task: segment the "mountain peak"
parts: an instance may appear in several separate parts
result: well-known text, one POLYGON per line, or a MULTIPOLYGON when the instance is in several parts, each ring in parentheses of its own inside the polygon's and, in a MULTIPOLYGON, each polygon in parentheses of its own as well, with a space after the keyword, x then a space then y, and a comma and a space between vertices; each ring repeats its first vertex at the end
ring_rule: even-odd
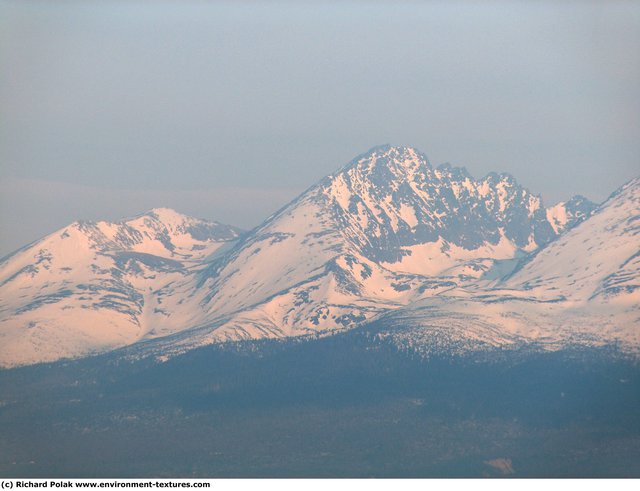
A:
POLYGON ((390 263, 402 262, 404 257, 413 254, 409 248, 442 240, 467 250, 474 250, 488 244, 496 248, 503 237, 517 249, 532 250, 547 243, 557 235, 547 219, 540 199, 521 186, 508 174, 491 173, 479 182, 464 168, 444 164, 435 169, 430 164, 426 156, 413 147, 383 145, 373 148, 357 157, 338 172, 323 181, 317 191, 332 215, 340 230, 358 244, 358 248, 370 259, 390 263))
POLYGON ((196 220, 189 216, 183 214, 171 208, 165 207, 155 207, 134 218, 143 217, 150 217, 155 218, 166 224, 169 223, 180 223, 186 220, 196 220))
POLYGON ((406 146, 393 146, 386 144, 384 145, 376 146, 364 153, 357 156, 345 166, 340 169, 336 175, 347 173, 351 175, 355 173, 365 175, 387 175, 387 171, 393 173, 387 177, 398 177, 404 174, 414 172, 421 168, 425 168, 432 169, 427 157, 415 148, 406 146))
MULTIPOLYGON (((412 147, 384 145, 372 148, 314 186, 245 235, 233 227, 187 216, 169 208, 155 208, 135 217, 114 222, 77 222, 20 250, 0 263, 0 328, 4 337, 0 347, 0 365, 38 362, 76 356, 158 338, 164 356, 204 344, 245 338, 298 336, 357 326, 400 308, 398 320, 415 305, 419 311, 436 297, 446 303, 481 291, 473 305, 486 312, 520 299, 534 306, 539 291, 547 317, 547 301, 560 302, 574 293, 573 281, 583 284, 579 298, 635 300, 626 294, 637 295, 637 212, 640 201, 640 180, 626 184, 594 214, 594 204, 579 196, 546 210, 540 198, 518 184, 510 175, 493 173, 477 180, 463 168, 445 164, 434 169, 424 155, 412 147), (518 264, 526 264, 500 285, 510 290, 504 295, 493 287, 518 264), (537 252, 531 261, 518 263, 523 252, 537 252), (563 248, 568 239, 582 248, 563 248), (599 268, 596 280, 582 280, 599 268), (554 289, 559 285, 564 290, 563 297, 554 289)), ((493 316, 489 320, 503 326, 503 317, 493 316)))

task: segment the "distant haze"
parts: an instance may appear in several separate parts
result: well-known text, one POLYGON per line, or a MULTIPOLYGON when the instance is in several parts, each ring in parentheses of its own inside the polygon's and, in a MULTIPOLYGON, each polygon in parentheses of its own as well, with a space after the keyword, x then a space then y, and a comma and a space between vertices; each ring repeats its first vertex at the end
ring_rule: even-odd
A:
POLYGON ((526 187, 542 195, 547 205, 580 193, 598 202, 640 172, 640 3, 634 2, 260 2, 45 2, 0 0, 0 256, 76 219, 115 219, 162 206, 249 229, 325 175, 376 144, 413 145, 428 155, 433 165, 448 162, 466 167, 477 178, 493 170, 510 172, 526 187))

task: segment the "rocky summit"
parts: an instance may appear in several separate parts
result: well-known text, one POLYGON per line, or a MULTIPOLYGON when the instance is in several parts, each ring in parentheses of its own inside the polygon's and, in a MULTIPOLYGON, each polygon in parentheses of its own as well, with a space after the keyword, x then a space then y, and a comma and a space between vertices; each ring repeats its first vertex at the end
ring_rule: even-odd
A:
POLYGON ((359 156, 333 174, 326 177, 249 232, 159 209, 123 222, 75 223, 5 257, 0 265, 0 364, 11 366, 83 356, 125 347, 138 356, 152 355, 164 359, 204 345, 250 339, 323 336, 338 331, 367 326, 417 352, 478 350, 499 346, 529 346, 547 350, 574 344, 601 345, 616 342, 632 353, 640 349, 638 300, 638 256, 639 180, 630 181, 600 206, 579 195, 549 207, 508 174, 491 173, 477 180, 464 169, 446 164, 434 168, 423 154, 410 147, 378 146, 359 156))

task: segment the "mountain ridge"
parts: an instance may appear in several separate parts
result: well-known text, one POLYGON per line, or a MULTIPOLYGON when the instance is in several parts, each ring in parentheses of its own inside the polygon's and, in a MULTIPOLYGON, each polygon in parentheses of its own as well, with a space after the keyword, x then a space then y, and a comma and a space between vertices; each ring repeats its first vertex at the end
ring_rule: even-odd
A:
POLYGON ((176 281, 201 265, 202 261, 222 244, 239 237, 239 229, 182 215, 168 209, 154 209, 134 217, 114 222, 76 221, 9 255, 0 264, 0 338, 3 342, 0 348, 0 360, 26 359, 31 360, 48 360, 110 349, 136 341, 150 332, 150 318, 160 332, 164 330, 162 298, 152 293, 168 282, 176 281))
MULTIPOLYGON (((597 206, 580 195, 546 209, 541 198, 519 185, 512 175, 494 172, 475 180, 466 169, 445 164, 433 168, 424 154, 412 148, 382 145, 365 152, 315 184, 248 233, 213 222, 186 222, 194 220, 167 209, 154 209, 130 220, 118 230, 103 226, 119 250, 110 245, 110 267, 134 287, 116 292, 111 311, 127 304, 137 335, 120 336, 120 347, 144 341, 157 356, 171 356, 206 344, 248 339, 322 335, 388 318, 435 301, 444 331, 447 312, 452 323, 463 327, 466 312, 455 298, 474 298, 477 309, 486 310, 492 298, 513 296, 515 291, 500 284, 516 268, 521 268, 580 224, 588 224, 597 206), (150 233, 145 222, 169 222, 178 215, 184 223, 163 225, 167 233, 150 233)), ((0 337, 25 337, 25 314, 1 297, 0 337)), ((74 308, 65 298, 74 297, 74 284, 61 285, 58 291, 71 290, 67 297, 52 297, 33 310, 41 313, 39 322, 61 314, 74 308)), ((504 343, 521 336, 531 340, 531 331, 515 330, 488 317, 481 323, 494 334, 496 342, 504 343)), ((424 325, 416 328, 428 333, 434 317, 410 315, 424 325)), ((56 328, 44 326, 39 332, 42 339, 56 340, 56 328)), ((90 352, 108 350, 119 344, 111 339, 111 344, 92 346, 90 352)), ((546 302, 543 295, 530 301, 537 313, 546 302)), ((0 351, 0 361, 6 365, 11 349, 0 351)), ((449 329, 456 336, 472 335, 466 332, 461 327, 449 329)), ((84 356, 85 344, 69 356, 84 356)), ((7 275, 0 273, 0 282, 7 283, 7 275)), ((91 322, 104 322, 96 315, 91 322)), ((32 263, 39 260, 34 250, 32 263)))

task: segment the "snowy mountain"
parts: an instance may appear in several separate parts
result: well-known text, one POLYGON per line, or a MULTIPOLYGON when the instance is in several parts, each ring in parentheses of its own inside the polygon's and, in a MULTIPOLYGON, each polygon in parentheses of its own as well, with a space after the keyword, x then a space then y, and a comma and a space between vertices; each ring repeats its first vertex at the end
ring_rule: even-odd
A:
POLYGON ((459 287, 476 283, 486 275, 506 273, 517 264, 516 258, 538 250, 566 230, 588 217, 595 205, 582 198, 571 199, 569 206, 557 205, 550 214, 543 206, 540 198, 531 194, 507 174, 491 174, 480 180, 473 179, 466 170, 445 165, 434 169, 425 157, 413 148, 382 146, 358 157, 334 174, 322 180, 249 234, 232 249, 200 273, 189 297, 193 310, 204 309, 205 317, 201 325, 158 343, 157 353, 178 352, 215 342, 324 333, 362 325, 394 310, 459 287), (548 216, 565 218, 550 222, 548 216))
POLYGON ((533 344, 545 349, 556 349, 568 344, 588 346, 614 345, 625 351, 638 353, 640 346, 640 178, 636 178, 619 189, 586 220, 538 252, 523 259, 513 273, 503 280, 450 290, 437 298, 428 299, 391 313, 385 320, 385 334, 394 338, 400 345, 428 353, 437 349, 438 344, 447 343, 463 350, 481 347, 515 347, 525 344, 533 344))
POLYGON ((39 240, 2 259, 0 266, 0 360, 3 364, 30 363, 84 355, 128 345, 144 337, 160 335, 175 329, 166 322, 166 310, 176 308, 166 302, 158 290, 181 279, 202 267, 203 260, 224 244, 237 239, 240 231, 233 227, 188 217, 167 209, 154 209, 140 216, 120 222, 76 222, 39 240))
POLYGON ((638 180, 631 182, 600 207, 579 196, 549 208, 508 174, 493 173, 476 180, 465 169, 446 165, 433 168, 425 156, 413 148, 381 146, 361 155, 315 185, 250 232, 241 236, 235 228, 188 218, 168 210, 156 210, 123 223, 75 223, 11 255, 0 263, 0 364, 23 364, 91 354, 129 345, 162 358, 211 343, 249 339, 317 335, 367 325, 401 344, 423 351, 438 349, 469 349, 530 343, 552 347, 575 342, 622 342, 640 347, 640 339, 631 334, 637 328, 638 236, 638 180))
POLYGON ((537 296, 543 298, 553 297, 576 303, 586 302, 640 304, 640 178, 636 178, 619 189, 598 209, 584 226, 577 227, 526 262, 506 283, 511 288, 533 292, 537 296))

